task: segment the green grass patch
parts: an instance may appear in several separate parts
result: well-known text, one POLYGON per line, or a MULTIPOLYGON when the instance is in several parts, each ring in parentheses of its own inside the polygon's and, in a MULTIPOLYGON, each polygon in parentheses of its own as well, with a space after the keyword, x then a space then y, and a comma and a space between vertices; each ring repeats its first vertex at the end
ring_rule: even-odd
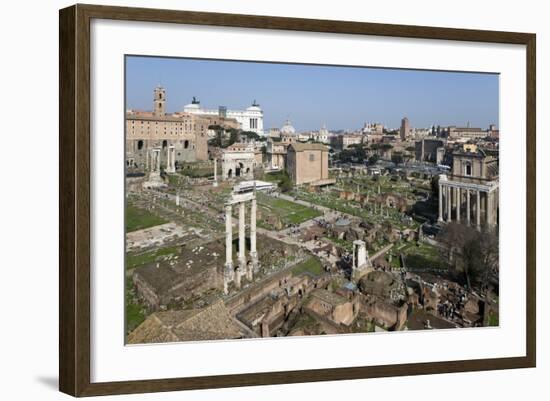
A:
POLYGON ((323 272, 323 268, 319 260, 314 257, 310 257, 310 258, 298 264, 292 268, 293 275, 298 275, 304 272, 308 272, 316 276, 320 276, 323 272))
POLYGON ((265 173, 262 177, 264 181, 270 182, 274 182, 279 183, 285 176, 285 175, 284 171, 277 171, 275 172, 271 172, 265 173))
POLYGON ((130 232, 151 227, 158 225, 167 223, 167 221, 145 210, 131 205, 126 205, 126 232, 130 232))
POLYGON ((418 246, 414 246, 413 243, 401 250, 399 252, 404 254, 407 268, 416 269, 432 268, 433 269, 445 269, 446 267, 445 263, 443 263, 442 259, 437 247, 429 244, 420 242, 418 246))
POLYGON ((265 208, 279 217, 285 225, 292 224, 300 224, 308 220, 312 219, 321 215, 322 213, 310 207, 298 204, 294 202, 279 198, 275 198, 261 193, 257 194, 259 206, 265 208))
POLYGON ((292 327, 292 330, 296 331, 301 330, 303 331, 316 333, 318 331, 319 325, 315 319, 309 315, 304 313, 305 314, 301 314, 292 327))
POLYGON ((139 254, 131 255, 127 255, 126 260, 126 268, 129 269, 137 267, 145 264, 154 262, 162 258, 172 255, 176 255, 180 253, 180 246, 172 246, 174 247, 169 247, 157 249, 139 254))
POLYGON ((190 168, 188 169, 184 169, 180 170, 180 174, 186 176, 193 178, 204 178, 209 177, 214 175, 213 168, 190 168))
POLYGON ((352 242, 337 238, 331 237, 325 237, 323 238, 329 241, 338 246, 340 246, 348 251, 352 251, 353 247, 353 243, 352 242))
POLYGON ((498 314, 491 312, 490 312, 488 316, 488 326, 494 327, 499 326, 499 318, 498 314))
POLYGON ((127 282, 125 294, 125 301, 126 323, 126 334, 130 333, 146 319, 147 315, 146 309, 138 303, 134 303, 135 293, 135 289, 132 282, 129 279, 127 282))

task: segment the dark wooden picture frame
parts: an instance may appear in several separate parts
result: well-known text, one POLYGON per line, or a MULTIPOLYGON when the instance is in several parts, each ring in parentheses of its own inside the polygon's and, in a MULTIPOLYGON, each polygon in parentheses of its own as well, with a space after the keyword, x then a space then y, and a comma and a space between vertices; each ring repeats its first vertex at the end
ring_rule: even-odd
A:
POLYGON ((536 367, 536 267, 535 263, 536 237, 536 85, 536 34, 364 23, 356 22, 178 11, 86 5, 75 5, 60 11, 59 22, 60 31, 59 112, 60 137, 59 192, 60 242, 59 246, 60 264, 59 387, 62 392, 75 396, 85 396, 213 388, 382 377, 502 369, 536 367), (90 23, 93 18, 115 20, 155 22, 234 27, 334 33, 511 44, 526 45, 527 152, 526 281, 526 356, 518 357, 373 366, 210 376, 112 382, 91 383, 90 373, 90 182, 90 23))

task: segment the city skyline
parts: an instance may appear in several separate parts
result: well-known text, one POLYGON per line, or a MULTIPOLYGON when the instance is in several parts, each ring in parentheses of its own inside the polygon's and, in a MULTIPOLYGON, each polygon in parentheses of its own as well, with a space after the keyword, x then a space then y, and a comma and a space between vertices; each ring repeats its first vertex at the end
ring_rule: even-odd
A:
POLYGON ((152 89, 160 84, 167 90, 167 112, 181 111, 184 105, 189 104, 194 96, 201 101, 203 107, 215 109, 219 106, 225 106, 229 109, 243 109, 251 105, 254 100, 260 104, 264 112, 265 128, 280 128, 286 119, 290 119, 295 128, 300 131, 317 130, 324 124, 331 130, 356 130, 366 122, 379 122, 390 128, 398 128, 402 117, 408 117, 412 127, 427 128, 433 124, 444 126, 453 125, 485 128, 492 124, 498 125, 499 74, 411 70, 359 67, 249 62, 193 59, 129 56, 126 59, 126 107, 130 109, 152 110, 152 89))

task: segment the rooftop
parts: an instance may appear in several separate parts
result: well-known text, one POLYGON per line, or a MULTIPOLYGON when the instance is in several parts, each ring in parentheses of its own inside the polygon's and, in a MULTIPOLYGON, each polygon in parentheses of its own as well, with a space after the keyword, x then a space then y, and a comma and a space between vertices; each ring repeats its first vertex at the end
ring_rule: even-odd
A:
POLYGON ((324 289, 315 289, 311 294, 312 297, 315 297, 322 301, 334 306, 340 305, 345 303, 349 301, 345 298, 339 295, 324 289))
POLYGON ((322 144, 318 143, 293 143, 289 146, 289 150, 291 148, 296 152, 298 152, 310 150, 328 151, 328 147, 322 144))
POLYGON ((156 312, 151 315, 131 333, 127 336, 127 343, 132 344, 187 341, 229 339, 240 338, 242 335, 236 324, 231 317, 222 300, 218 300, 212 304, 202 309, 156 312))

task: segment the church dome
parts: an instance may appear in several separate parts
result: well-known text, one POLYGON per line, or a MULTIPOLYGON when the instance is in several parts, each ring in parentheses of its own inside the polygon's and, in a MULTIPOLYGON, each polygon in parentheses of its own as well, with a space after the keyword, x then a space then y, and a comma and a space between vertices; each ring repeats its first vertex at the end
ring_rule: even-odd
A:
POLYGON ((296 132, 295 128, 292 126, 290 120, 287 119, 284 124, 281 128, 281 130, 280 130, 282 134, 295 134, 296 132))

